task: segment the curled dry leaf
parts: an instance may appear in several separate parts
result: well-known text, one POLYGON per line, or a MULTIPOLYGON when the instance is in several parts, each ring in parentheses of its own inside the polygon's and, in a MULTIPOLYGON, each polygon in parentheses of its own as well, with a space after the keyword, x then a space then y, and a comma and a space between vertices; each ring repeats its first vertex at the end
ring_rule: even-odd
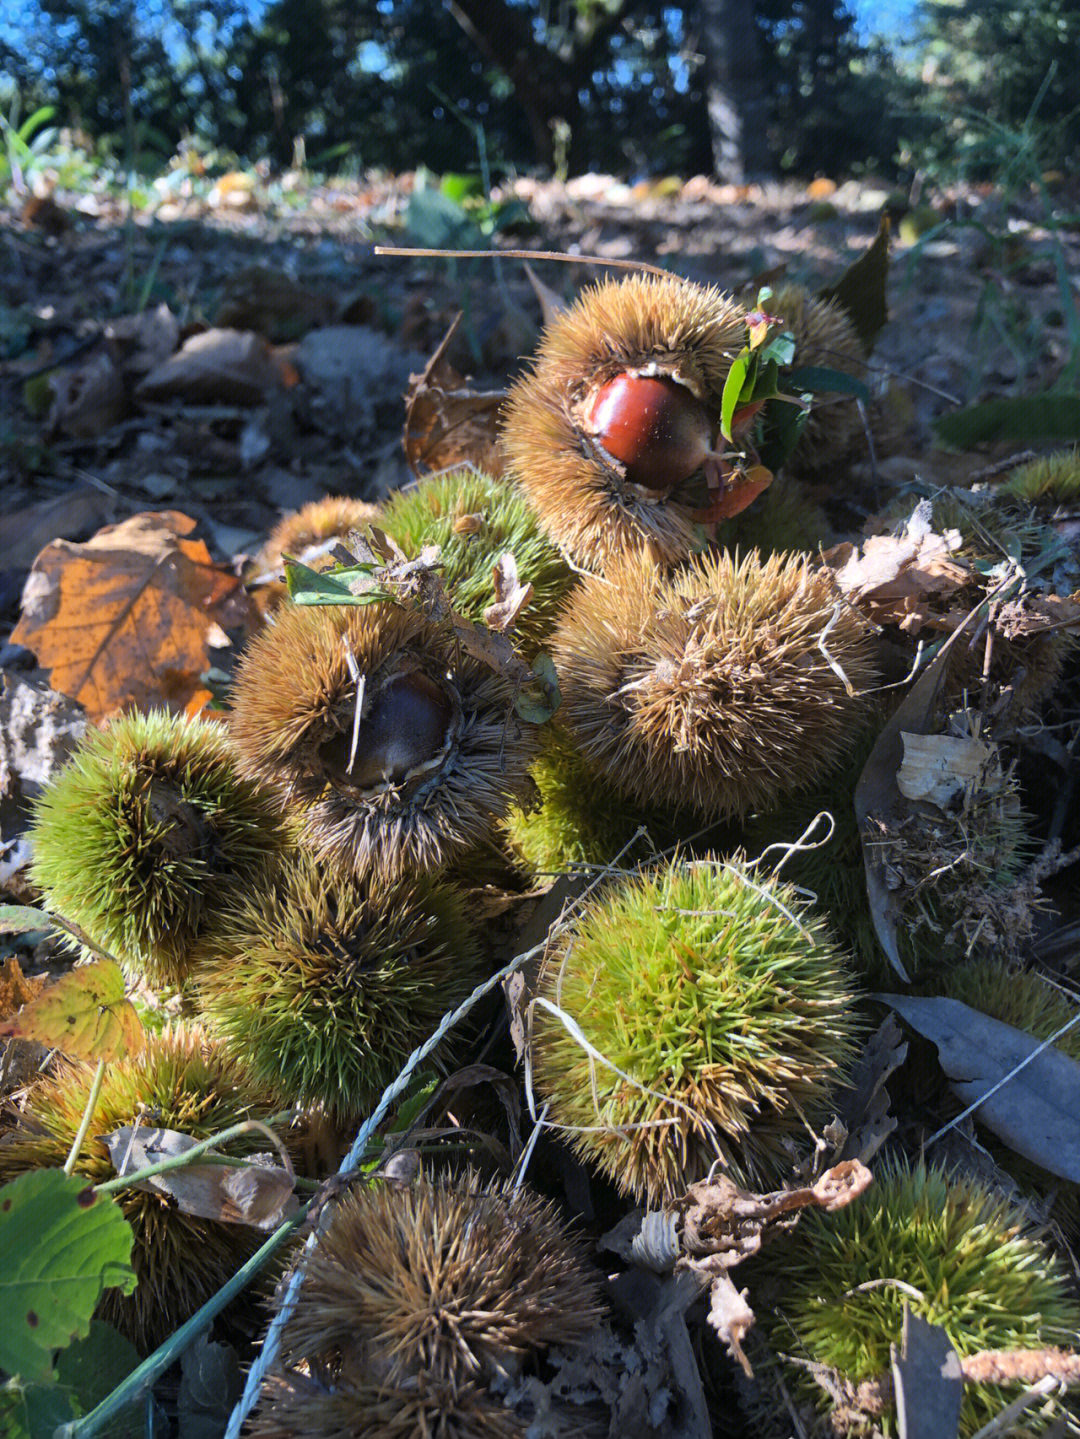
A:
POLYGON ((64 1054, 89 1061, 108 1060, 138 1054, 143 1047, 144 1033, 138 1014, 126 996, 123 974, 114 960, 99 960, 74 969, 24 1004, 16 1016, 0 1025, 0 1037, 29 1038, 58 1049, 64 1054))
POLYGON ((446 353, 462 317, 459 312, 422 374, 412 376, 407 396, 403 443, 409 467, 416 476, 470 463, 495 478, 502 474, 503 466, 498 440, 498 413, 505 396, 503 391, 474 391, 446 358, 446 353))
POLYGON ((183 400, 195 404, 257 405, 264 402, 269 394, 281 384, 283 374, 265 340, 255 333, 228 329, 210 329, 188 339, 179 351, 151 369, 138 386, 137 397, 143 401, 183 400))
POLYGON ((53 396, 48 422, 48 430, 51 435, 63 435, 77 439, 93 439, 123 418, 127 410, 128 398, 122 375, 107 352, 101 349, 80 363, 53 373, 49 381, 53 396))
POLYGON ((18 1010, 29 1003, 39 994, 47 982, 44 976, 25 976, 16 957, 7 957, 0 966, 0 1020, 7 1020, 16 1014, 18 1010))
POLYGON ((901 732, 905 756, 896 777, 899 791, 907 800, 928 802, 943 810, 961 794, 981 787, 981 782, 989 767, 996 762, 995 747, 974 736, 940 734, 928 735, 901 732))
MULTIPOLYGON (((247 1161, 227 1165, 196 1162, 149 1177, 133 1187, 167 1195, 183 1212, 221 1222, 240 1223, 263 1229, 272 1229, 298 1210, 292 1174, 275 1164, 247 1161)), ((120 1177, 188 1152, 198 1141, 178 1131, 161 1128, 124 1126, 100 1137, 120 1177)))
POLYGON ((222 631, 252 628, 258 616, 238 577, 213 562, 203 541, 190 538, 196 522, 180 512, 169 511, 138 514, 118 525, 105 527, 84 544, 54 541, 36 559, 23 593, 22 614, 11 640, 34 650, 54 689, 80 702, 94 721, 132 705, 143 710, 160 704, 178 713, 201 686, 199 676, 211 666, 210 642, 220 642, 222 631))
POLYGON ((1007 601, 997 608, 994 617, 994 629, 1006 639, 1020 639, 1039 633, 1054 631, 1080 632, 1080 595, 1067 596, 1044 594, 1028 594, 1019 599, 1007 601))
POLYGON ((857 1159, 867 1165, 898 1124, 890 1112, 890 1099, 886 1085, 889 1078, 907 1059, 908 1046, 895 1015, 890 1012, 868 1041, 854 1067, 851 1085, 841 1111, 841 1119, 847 1131, 847 1136, 840 1154, 841 1159, 857 1159))
POLYGON ((913 635, 933 620, 941 601, 972 579, 967 567, 951 557, 963 542, 955 529, 938 536, 930 525, 930 506, 924 501, 917 506, 902 535, 875 535, 866 540, 861 549, 847 541, 823 553, 824 562, 832 569, 839 588, 848 599, 878 624, 894 624, 913 635), (935 607, 929 603, 931 597, 940 603, 935 607))
POLYGON ((495 597, 495 602, 483 611, 483 621, 488 627, 504 633, 512 629, 518 617, 531 600, 534 592, 531 584, 521 585, 514 555, 505 552, 499 558, 492 570, 495 597))

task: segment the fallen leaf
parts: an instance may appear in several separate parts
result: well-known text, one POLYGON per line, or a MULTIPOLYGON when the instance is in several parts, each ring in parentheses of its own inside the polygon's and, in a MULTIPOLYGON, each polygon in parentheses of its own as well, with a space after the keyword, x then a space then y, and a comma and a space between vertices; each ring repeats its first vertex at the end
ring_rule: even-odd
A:
POLYGON ((973 736, 938 734, 929 735, 900 732, 905 755, 896 777, 898 790, 907 800, 928 802, 944 810, 963 793, 979 786, 980 779, 995 760, 995 750, 991 745, 973 736))
MULTIPOLYGON (((300 1207, 294 1193, 294 1176, 276 1164, 255 1163, 248 1159, 234 1164, 194 1163, 148 1177, 132 1187, 167 1195, 184 1212, 206 1219, 272 1229, 300 1207)), ((183 1133, 163 1128, 124 1126, 100 1137, 119 1176, 124 1176, 187 1152, 200 1142, 183 1133)))
POLYGON ((912 1314, 905 1303, 901 1346, 892 1345, 891 1367, 899 1433, 906 1439, 955 1439, 958 1431, 963 1392, 964 1377, 959 1359, 944 1329, 912 1314))
POLYGON ((0 1020, 5 1020, 12 1016, 22 1007, 34 999, 47 983, 44 976, 25 977, 17 959, 9 956, 0 967, 0 1020))
POLYGON ((193 336, 186 341, 179 351, 151 369, 136 389, 137 397, 143 401, 183 400, 195 404, 221 404, 254 405, 263 403, 281 382, 281 372, 265 339, 252 332, 214 328, 193 336))
POLYGON ((1028 594, 1019 599, 1008 601, 996 608, 993 618, 994 629, 1005 638, 1011 640, 1039 633, 1058 630, 1076 632, 1080 631, 1080 596, 1069 596, 1042 594, 1028 594))
POLYGON ((544 325, 548 325, 569 308, 568 302, 539 279, 528 262, 523 262, 523 268, 539 304, 544 325))
POLYGON ((113 499, 95 486, 73 486, 65 493, 18 508, 0 516, 0 565, 6 570, 27 571, 38 554, 50 541, 60 538, 72 539, 93 533, 109 518, 113 508, 113 499))
POLYGON ((500 555, 492 571, 495 602, 483 610, 483 623, 489 627, 504 633, 512 629, 518 617, 530 602, 534 593, 532 584, 521 585, 514 556, 508 552, 500 555))
POLYGON ((458 314, 421 375, 411 375, 407 394, 403 443, 409 467, 417 477, 428 471, 435 472, 468 463, 495 477, 503 474, 503 463, 498 440, 498 413, 505 397, 504 391, 474 391, 448 361, 445 355, 462 317, 458 314))
POLYGON ((154 309, 119 317, 106 325, 105 334, 116 362, 126 379, 137 381, 168 359, 176 350, 180 342, 180 328, 177 319, 164 301, 154 309))
POLYGON ((115 1059, 138 1054, 144 1045, 144 1032, 137 1011, 126 997, 123 973, 114 961, 98 960, 89 964, 78 966, 25 1004, 16 1016, 0 1025, 0 1037, 30 1038, 58 1049, 66 1055, 90 1061, 115 1059))
POLYGON ((895 1009, 912 1028, 936 1045, 940 1062, 954 1092, 966 1107, 1004 1080, 1003 1085, 975 1110, 975 1118, 1016 1152, 1054 1174, 1075 1183, 1080 1182, 1080 1065, 1054 1046, 1043 1048, 1036 1038, 953 999, 890 994, 872 996, 895 1009))
POLYGON ((51 434, 62 434, 78 439, 94 439, 125 416, 128 406, 127 390, 120 372, 107 352, 101 349, 81 363, 53 372, 48 379, 53 396, 47 427, 51 434))
POLYGON ((886 299, 889 255, 890 222, 887 214, 882 214, 877 235, 868 249, 850 265, 835 285, 819 291, 823 300, 833 299, 846 311, 865 350, 869 354, 880 331, 889 319, 886 299))
POLYGON ((212 666, 209 641, 215 625, 226 631, 251 629, 257 614, 238 577, 212 562, 204 542, 190 538, 196 521, 176 511, 137 514, 120 525, 106 527, 83 545, 56 540, 36 559, 24 590, 22 614, 11 641, 32 648, 55 689, 81 703, 94 721, 130 705, 144 710, 158 704, 180 712, 201 685, 200 675, 212 666))
POLYGON ((951 595, 972 579, 968 568, 951 557, 962 543, 959 531, 952 530, 941 536, 930 527, 931 511, 928 502, 920 502, 901 535, 875 535, 868 538, 861 549, 847 541, 825 552, 822 559, 832 569, 840 591, 878 624, 895 624, 913 635, 934 617, 934 609, 925 602, 951 595))
POLYGON ((310 330, 331 324, 336 315, 337 303, 331 295, 313 292, 281 270, 257 265, 244 268, 230 277, 225 283, 215 319, 218 326, 245 331, 256 331, 276 343, 296 340, 310 330))
POLYGON ((867 1042, 853 1069, 850 1089, 841 1108, 841 1119, 848 1132, 839 1159, 856 1159, 867 1165, 898 1124, 890 1112, 890 1099, 886 1086, 888 1078, 906 1061, 908 1046, 895 1015, 891 1011, 867 1042))

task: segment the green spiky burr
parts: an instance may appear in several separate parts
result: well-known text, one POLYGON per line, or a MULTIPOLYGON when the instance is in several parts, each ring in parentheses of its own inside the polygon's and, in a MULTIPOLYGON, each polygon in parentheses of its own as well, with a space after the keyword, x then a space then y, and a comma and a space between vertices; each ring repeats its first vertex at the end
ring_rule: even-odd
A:
POLYGON ((482 622, 484 611, 496 601, 492 572, 500 556, 508 551, 514 556, 521 585, 532 584, 533 595, 511 632, 525 650, 536 650, 553 627, 558 609, 574 582, 574 573, 544 533, 524 494, 515 485, 466 467, 427 478, 388 498, 377 523, 412 558, 425 546, 436 545, 440 548, 440 571, 452 604, 465 618, 482 622))
MULTIPOLYGON (((762 1269, 775 1280, 776 1309, 766 1314, 754 1288, 759 1323, 766 1328, 776 1349, 827 1367, 852 1385, 889 1374, 891 1344, 900 1343, 905 1307, 928 1322, 942 1326, 961 1357, 989 1349, 1026 1349, 1075 1342, 1080 1313, 1064 1266, 1034 1231, 1026 1214, 974 1179, 945 1174, 941 1169, 896 1162, 878 1166, 873 1185, 851 1205, 834 1213, 806 1212, 791 1238, 764 1251, 762 1269)), ((965 1385, 960 1434, 969 1437, 1016 1396, 999 1388, 965 1385)), ((829 1401, 803 1368, 789 1370, 789 1383, 824 1407, 829 1401)), ((1025 1411, 1025 1432, 1042 1432, 1059 1406, 1051 1404, 1025 1411)), ((890 1411, 875 1420, 887 1434, 896 1434, 896 1415, 890 1411)))
POLYGON ((1080 499, 1080 450, 1074 449, 1058 450, 1027 462, 1012 470, 1001 486, 1001 492, 1015 499, 1037 505, 1070 504, 1080 499))
MULTIPOLYGON (((266 1120, 275 1112, 264 1095, 197 1030, 176 1028, 148 1037, 143 1053, 107 1064, 91 1127, 74 1169, 98 1184, 116 1177, 104 1143, 95 1137, 135 1123, 179 1131, 198 1141, 250 1118, 266 1120)), ((118 1327, 143 1353, 155 1348, 218 1290, 260 1244, 259 1232, 246 1225, 204 1219, 186 1213, 161 1194, 128 1187, 115 1196, 134 1233, 133 1263, 139 1282, 129 1297, 107 1288, 97 1310, 98 1317, 118 1327)), ((86 1107, 95 1072, 91 1064, 68 1063, 31 1093, 19 1126, 0 1147, 0 1183, 30 1169, 64 1165, 86 1107)), ((253 1134, 230 1144, 228 1154, 242 1155, 266 1148, 266 1135, 253 1134)))
POLYGON ((460 894, 449 885, 420 880, 389 885, 336 874, 300 853, 288 861, 268 885, 238 894, 213 931, 193 954, 194 983, 200 1011, 226 1053, 282 1105, 320 1106, 345 1122, 364 1114, 398 1073, 412 1050, 427 1039, 445 1013, 466 997, 482 976, 476 938, 460 894))
POLYGON ((277 802, 256 783, 240 774, 226 729, 219 723, 185 719, 159 711, 122 716, 103 731, 90 731, 70 761, 38 799, 31 834, 34 852, 32 874, 49 908, 79 925, 89 937, 153 984, 177 984, 184 979, 191 946, 212 921, 217 908, 237 890, 250 885, 278 855, 286 841, 277 802))
POLYGON ((854 1012, 856 989, 846 960, 822 923, 789 887, 764 879, 731 860, 668 863, 609 887, 548 949, 537 994, 564 1013, 586 1038, 588 1049, 549 1007, 535 1006, 532 1068, 538 1095, 550 1104, 549 1121, 566 1127, 576 1151, 626 1193, 658 1205, 679 1195, 717 1160, 732 1177, 768 1188, 786 1178, 810 1127, 828 1122, 833 1089, 845 1073, 860 1025, 854 1012))

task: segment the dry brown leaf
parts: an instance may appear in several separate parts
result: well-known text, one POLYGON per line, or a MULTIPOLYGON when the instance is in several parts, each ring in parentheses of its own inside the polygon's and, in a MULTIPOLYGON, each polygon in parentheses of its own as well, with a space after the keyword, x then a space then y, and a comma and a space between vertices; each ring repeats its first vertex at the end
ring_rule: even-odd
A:
POLYGON ((977 787, 995 758, 995 749, 984 741, 969 735, 919 734, 900 732, 904 750, 904 758, 895 778, 900 792, 907 800, 928 802, 943 810, 960 795, 973 787, 977 787))
POLYGON ((530 584, 521 585, 514 556, 508 552, 500 555, 492 571, 495 602, 483 611, 483 623, 496 631, 505 632, 512 628, 520 614, 531 601, 534 587, 530 584))
POLYGON ((1043 632, 1058 630, 1080 632, 1080 596, 1040 595, 1031 594, 1003 604, 997 608, 993 621, 995 630, 1010 640, 1024 637, 1043 632))
MULTIPOLYGON (((194 1162, 146 1179, 133 1187, 167 1195, 183 1212, 221 1222, 240 1223, 271 1230, 297 1210, 293 1175, 276 1164, 246 1161, 228 1165, 194 1162)), ((100 1137, 119 1176, 126 1175, 189 1151, 199 1142, 184 1133, 163 1128, 125 1126, 100 1137)))
POLYGON ((137 381, 166 360, 175 352, 180 340, 179 323, 167 304, 163 302, 154 309, 120 317, 107 323, 105 333, 116 362, 127 379, 137 381))
POLYGON ((337 302, 332 296, 315 292, 303 286, 283 271, 267 266, 256 265, 244 269, 231 276, 225 284, 215 319, 218 326, 245 331, 255 331, 275 342, 295 340, 312 329, 331 324, 337 316, 337 302))
POLYGON ((0 516, 0 567, 21 572, 28 569, 42 549, 52 540, 60 538, 70 539, 91 534, 110 518, 113 511, 113 497, 90 485, 72 487, 66 493, 25 505, 0 516))
POLYGON ((67 1055, 90 1061, 120 1058, 141 1053, 145 1036, 137 1011, 126 997, 122 971, 113 960, 97 960, 89 964, 77 966, 24 1004, 16 1015, 0 1024, 0 1035, 32 1039, 60 1050, 67 1055))
POLYGON ((446 352, 462 317, 458 314, 421 375, 413 375, 407 395, 403 443, 408 464, 416 476, 470 463, 493 477, 501 475, 503 466, 498 440, 498 412, 505 396, 503 391, 474 391, 446 358, 446 352))
POLYGON ((915 514, 902 536, 876 535, 868 538, 860 549, 847 541, 824 553, 824 562, 833 570, 839 589, 875 622, 896 624, 909 633, 915 633, 933 618, 933 609, 925 602, 931 597, 941 600, 971 580, 969 569, 951 557, 962 542, 957 530, 938 535, 915 514))
POLYGON ((44 988, 46 981, 44 976, 25 977, 17 959, 9 956, 0 967, 0 1020, 6 1020, 15 1014, 23 1005, 31 1002, 44 988))
POLYGON ((178 351, 148 373, 137 389, 138 399, 145 401, 179 399, 192 403, 253 405, 262 403, 282 382, 281 372, 264 338, 252 332, 215 328, 193 336, 178 351))
POLYGON ((54 435, 65 435, 78 439, 94 439, 125 416, 128 404, 127 392, 121 373, 106 350, 99 350, 79 364, 54 372, 49 379, 53 400, 48 419, 48 431, 54 435))
POLYGON ((867 1165, 898 1124, 890 1112, 890 1098, 886 1085, 890 1075, 906 1061, 908 1046, 895 1015, 891 1011, 867 1042, 853 1070, 851 1086, 842 1109, 841 1118, 848 1131, 839 1159, 857 1159, 867 1165))
POLYGON ((34 563, 23 594, 22 615, 11 640, 34 650, 54 689, 79 701, 95 721, 130 705, 144 709, 160 704, 180 712, 200 687, 199 675, 210 667, 209 641, 225 631, 252 628, 258 617, 238 578, 213 562, 203 541, 189 538, 196 522, 178 511, 140 513, 119 525, 106 527, 83 545, 58 540, 45 548, 34 563))

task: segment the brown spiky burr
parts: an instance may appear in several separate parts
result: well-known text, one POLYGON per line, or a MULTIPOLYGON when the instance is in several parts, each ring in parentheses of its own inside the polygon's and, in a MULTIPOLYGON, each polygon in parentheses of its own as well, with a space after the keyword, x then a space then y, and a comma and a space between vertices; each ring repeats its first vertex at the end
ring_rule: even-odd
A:
POLYGON ((588 578, 573 596, 551 646, 564 696, 559 718, 586 758, 622 794, 638 803, 690 809, 711 819, 765 807, 811 783, 842 755, 853 724, 863 716, 874 674, 869 627, 837 597, 830 575, 803 556, 775 556, 763 561, 755 552, 741 560, 726 553, 702 556, 669 578, 640 557, 623 564, 610 578, 588 578))
POLYGON ((535 726, 521 723, 514 711, 512 682, 458 650, 452 634, 414 610, 386 601, 361 607, 283 608, 274 624, 255 638, 240 662, 234 694, 233 735, 244 763, 301 814, 304 846, 345 873, 377 876, 388 882, 437 870, 478 842, 527 785, 528 768, 536 748, 535 726))
MULTIPOLYGON (((726 294, 673 277, 649 276, 603 282, 588 290, 544 331, 532 371, 511 388, 503 419, 502 442, 509 469, 529 497, 551 539, 577 563, 602 570, 626 551, 642 551, 658 563, 678 562, 702 547, 701 517, 719 518, 711 485, 701 476, 717 465, 720 405, 725 378, 746 337, 746 312, 726 294)), ((733 514, 761 491, 763 470, 757 480, 734 480, 723 496, 724 514, 733 514)))
POLYGON ((337 1355, 356 1377, 399 1387, 422 1375, 433 1385, 481 1385, 508 1364, 582 1338, 601 1318, 599 1276, 589 1265, 583 1245, 566 1230, 551 1204, 525 1188, 502 1182, 484 1183, 472 1172, 460 1178, 421 1179, 405 1188, 378 1182, 342 1199, 308 1261, 297 1305, 282 1334, 282 1358, 289 1367, 337 1355))
MULTIPOLYGON (((794 336, 796 368, 819 368, 840 371, 863 379, 867 356, 845 309, 835 300, 817 298, 801 286, 793 284, 778 288, 767 302, 768 311, 783 322, 780 328, 794 336)), ((784 464, 784 473, 808 477, 822 472, 850 453, 861 427, 856 399, 850 395, 826 392, 814 398, 810 414, 794 450, 784 464)))
POLYGON ((363 531, 368 524, 378 519, 380 511, 377 505, 347 496, 326 496, 285 515, 274 528, 247 575, 249 583, 259 581, 257 597, 266 610, 273 609, 287 598, 287 589, 282 578, 283 556, 287 555, 315 569, 329 568, 334 562, 329 552, 335 543, 344 542, 353 530, 363 531))

